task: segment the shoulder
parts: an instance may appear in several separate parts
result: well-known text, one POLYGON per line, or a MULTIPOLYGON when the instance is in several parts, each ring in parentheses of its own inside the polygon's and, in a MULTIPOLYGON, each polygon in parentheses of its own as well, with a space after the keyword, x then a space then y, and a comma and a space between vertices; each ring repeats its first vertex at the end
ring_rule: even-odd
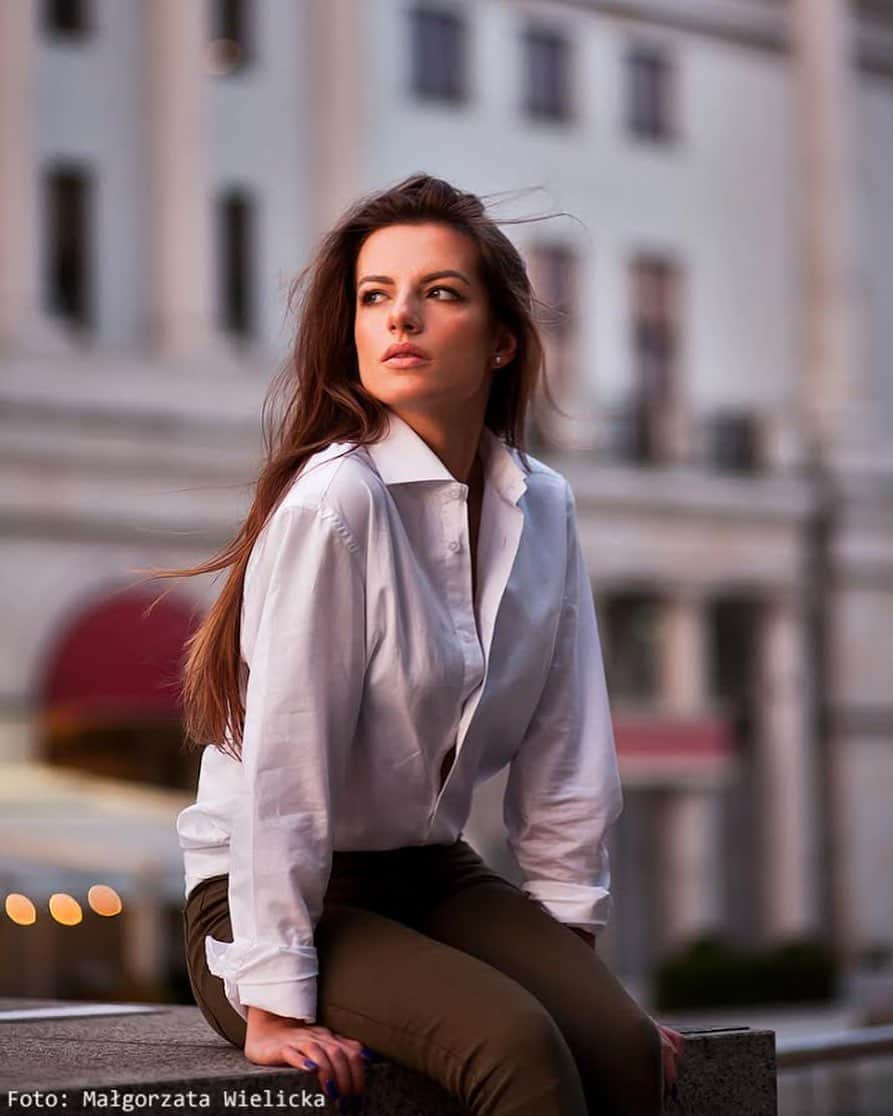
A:
MULTIPOLYGON (((556 469, 529 453, 525 453, 527 467, 525 501, 529 505, 547 509, 553 513, 557 511, 572 519, 574 512, 574 499, 571 487, 566 477, 556 469)), ((515 459, 520 468, 525 468, 520 453, 516 448, 509 447, 509 451, 515 459)))
POLYGON ((291 483, 270 518, 269 526, 279 521, 311 518, 324 520, 354 548, 360 550, 360 541, 366 537, 371 523, 381 507, 386 494, 385 486, 364 448, 350 443, 333 442, 307 459, 296 477, 291 483))
POLYGON ((333 443, 307 459, 295 478, 291 480, 266 520, 253 545, 245 570, 244 599, 247 607, 256 599, 262 599, 271 583, 282 583, 280 569, 311 571, 319 568, 350 570, 359 584, 366 570, 364 524, 369 518, 370 493, 374 491, 377 474, 354 453, 359 447, 343 443, 333 443))

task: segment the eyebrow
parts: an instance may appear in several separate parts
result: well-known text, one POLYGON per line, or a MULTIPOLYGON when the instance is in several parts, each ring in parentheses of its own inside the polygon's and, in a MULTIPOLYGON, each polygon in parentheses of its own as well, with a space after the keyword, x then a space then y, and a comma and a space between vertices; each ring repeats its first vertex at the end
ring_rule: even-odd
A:
MULTIPOLYGON (((446 269, 430 273, 420 278, 419 283, 425 283, 435 279, 447 277, 454 277, 461 280, 470 286, 472 282, 462 273, 455 270, 446 269)), ((381 275, 369 275, 361 278, 357 285, 358 287, 364 283, 369 282, 374 282, 391 285, 395 282, 393 279, 387 276, 381 275)))

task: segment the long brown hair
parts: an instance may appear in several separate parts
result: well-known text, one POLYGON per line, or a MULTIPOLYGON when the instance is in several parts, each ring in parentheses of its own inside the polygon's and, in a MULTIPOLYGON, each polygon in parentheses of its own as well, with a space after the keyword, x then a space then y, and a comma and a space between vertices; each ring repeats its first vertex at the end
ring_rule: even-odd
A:
POLYGON ((447 224, 469 236, 477 244, 479 273, 489 295, 491 320, 504 324, 518 338, 515 356, 494 375, 484 423, 519 451, 525 468, 529 468, 525 444, 526 416, 544 365, 544 350, 535 314, 536 300, 520 253, 485 210, 479 197, 426 174, 414 174, 392 187, 359 198, 322 239, 310 263, 298 273, 289 290, 288 308, 299 307, 293 349, 271 386, 263 407, 264 457, 249 512, 234 539, 206 563, 185 569, 152 571, 156 577, 194 576, 229 569, 223 589, 186 646, 182 695, 187 746, 211 744, 240 759, 245 712, 241 686, 240 621, 244 577, 251 549, 282 493, 310 457, 336 441, 365 445, 378 440, 385 431, 387 407, 362 386, 354 341, 355 263, 364 240, 375 230, 394 224, 433 222, 447 224))

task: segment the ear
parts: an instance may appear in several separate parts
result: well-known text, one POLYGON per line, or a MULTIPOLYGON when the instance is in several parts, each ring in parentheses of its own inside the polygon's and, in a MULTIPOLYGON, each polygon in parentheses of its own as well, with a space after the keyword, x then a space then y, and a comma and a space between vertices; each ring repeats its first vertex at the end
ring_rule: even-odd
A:
POLYGON ((511 362, 517 351, 517 340, 513 333, 505 326, 500 324, 497 328, 495 341, 492 350, 493 356, 492 363, 497 370, 503 368, 511 362))

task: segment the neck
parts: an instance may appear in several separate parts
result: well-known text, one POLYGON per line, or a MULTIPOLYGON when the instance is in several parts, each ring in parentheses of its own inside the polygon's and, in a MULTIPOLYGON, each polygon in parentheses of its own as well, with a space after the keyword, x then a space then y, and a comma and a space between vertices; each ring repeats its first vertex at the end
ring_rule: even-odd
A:
POLYGON ((462 416, 455 422, 447 424, 441 419, 432 415, 400 410, 398 414, 425 442, 441 461, 455 479, 472 487, 479 485, 483 477, 483 464, 479 453, 479 449, 483 427, 483 417, 477 422, 469 421, 468 416, 462 416))

